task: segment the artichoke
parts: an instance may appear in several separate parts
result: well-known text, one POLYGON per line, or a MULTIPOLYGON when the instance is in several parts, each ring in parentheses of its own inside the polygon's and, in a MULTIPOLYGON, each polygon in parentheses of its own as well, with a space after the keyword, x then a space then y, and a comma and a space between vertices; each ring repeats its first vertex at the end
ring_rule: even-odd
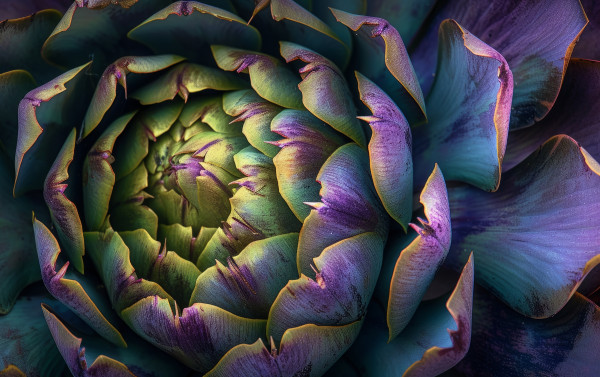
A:
POLYGON ((273 376, 596 375, 600 358, 600 169, 600 124, 594 110, 600 105, 598 26, 600 7, 591 0, 453 1, 220 0, 207 2, 155 0, 8 0, 0 13, 0 155, 1 243, 0 270, 0 376, 273 376))

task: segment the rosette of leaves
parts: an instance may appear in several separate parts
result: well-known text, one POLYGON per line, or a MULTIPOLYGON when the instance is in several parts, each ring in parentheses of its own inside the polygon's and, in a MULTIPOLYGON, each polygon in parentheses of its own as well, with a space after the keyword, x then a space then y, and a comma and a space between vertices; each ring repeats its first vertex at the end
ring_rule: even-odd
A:
POLYGON ((2 375, 149 376, 272 376, 593 375, 600 355, 599 267, 600 250, 600 131, 595 109, 599 104, 600 64, 597 34, 599 7, 590 1, 446 1, 222 1, 110 0, 9 1, 0 13, 0 66, 1 238, 4 250, 0 256, 0 366, 2 375))

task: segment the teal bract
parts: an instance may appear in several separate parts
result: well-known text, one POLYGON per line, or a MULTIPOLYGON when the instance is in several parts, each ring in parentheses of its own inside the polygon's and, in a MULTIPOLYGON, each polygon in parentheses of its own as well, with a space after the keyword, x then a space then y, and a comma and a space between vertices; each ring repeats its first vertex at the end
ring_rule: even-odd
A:
POLYGON ((196 1, 142 0, 6 1, 0 16, 0 120, 0 245, 0 375, 55 376, 360 376, 515 375, 595 376, 600 358, 600 151, 600 63, 598 41, 599 6, 591 1, 565 0, 490 1, 242 0, 196 1))

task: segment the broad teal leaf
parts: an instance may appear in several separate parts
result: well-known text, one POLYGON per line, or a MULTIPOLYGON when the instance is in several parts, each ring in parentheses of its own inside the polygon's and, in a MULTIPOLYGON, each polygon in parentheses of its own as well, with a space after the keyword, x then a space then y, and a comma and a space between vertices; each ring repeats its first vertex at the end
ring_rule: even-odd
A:
POLYGON ((62 141, 66 139, 72 127, 80 117, 81 104, 88 99, 83 86, 84 82, 83 77, 89 63, 68 71, 45 84, 28 92, 19 104, 18 115, 19 130, 15 155, 15 168, 16 176, 14 190, 15 196, 34 189, 41 189, 47 172, 52 164, 54 158, 62 146, 62 141))
POLYGON ((509 308, 492 295, 482 289, 476 289, 474 297, 473 320, 471 346, 466 356, 455 368, 457 373, 468 374, 484 370, 491 375, 515 376, 532 375, 563 376, 593 376, 597 374, 597 351, 600 347, 600 308, 577 292, 564 308, 555 315, 543 320, 530 318, 520 315, 509 308))
MULTIPOLYGON (((43 295, 27 294, 21 296, 10 313, 0 316, 0 375, 9 372, 5 368, 11 365, 21 370, 24 376, 33 376, 50 377, 61 376, 68 372, 53 341, 52 336, 45 321, 40 307, 41 303, 57 303, 51 298, 43 295)), ((15 376, 10 374, 6 377, 15 376)))
POLYGON ((220 8, 193 1, 178 1, 155 13, 128 33, 129 38, 140 42, 151 48, 154 53, 166 53, 182 55, 187 57, 192 61, 207 64, 213 62, 207 58, 206 51, 209 45, 218 44, 259 51, 261 43, 261 38, 258 30, 236 15, 220 8))
POLYGON ((0 181, 0 201, 1 205, 0 218, 0 243, 3 247, 0 257, 0 302, 0 318, 10 311, 21 291, 30 284, 41 279, 40 271, 35 250, 34 236, 32 226, 32 210, 39 217, 45 219, 49 218, 46 206, 38 195, 27 195, 17 198, 12 197, 12 181, 13 173, 8 160, 4 155, 0 154, 0 181))
POLYGON ((58 75, 60 71, 50 66, 44 61, 40 52, 44 41, 61 19, 61 13, 52 9, 42 10, 37 6, 28 13, 24 13, 18 16, 20 18, 5 20, 12 17, 5 17, 1 14, 10 9, 12 3, 19 3, 23 5, 28 1, 11 2, 4 2, 0 11, 0 21, 2 21, 2 32, 0 36, 0 50, 4 52, 0 58, 0 73, 20 69, 30 72, 35 79, 40 82, 45 82, 58 75))
POLYGON ((414 41, 411 58, 424 92, 428 93, 435 78, 437 55, 436 51, 437 27, 442 21, 449 18, 454 19, 467 30, 504 56, 514 76, 514 95, 510 120, 511 130, 529 126, 542 119, 553 105, 558 94, 569 59, 575 43, 588 21, 578 0, 554 0, 544 1, 530 0, 515 2, 498 1, 486 2, 474 0, 445 1, 434 9, 423 26, 423 34, 414 41))
POLYGON ((17 111, 20 100, 24 97, 26 93, 35 88, 36 84, 31 74, 23 70, 15 70, 2 73, 0 73, 0 151, 14 160, 17 141, 18 129, 18 113, 17 111))
MULTIPOLYGON (((463 269, 458 282, 451 295, 428 301, 422 302, 410 323, 400 335, 388 343, 388 333, 383 312, 375 302, 369 308, 369 315, 357 340, 344 357, 353 367, 359 376, 406 376, 436 376, 453 367, 462 359, 470 348, 472 326, 474 265, 471 257, 463 269)), ((335 365, 330 374, 335 375, 335 365)))
POLYGON ((596 160, 600 160, 600 119, 595 110, 600 104, 600 62, 580 59, 571 59, 563 82, 561 91, 552 109, 544 119, 532 126, 521 130, 517 130, 509 133, 507 147, 503 165, 505 171, 513 167, 523 160, 549 138, 558 134, 567 134, 581 144, 596 160))
POLYGON ((143 50, 126 38, 126 34, 131 26, 139 23, 157 10, 167 5, 168 0, 147 0, 143 1, 125 0, 77 0, 67 9, 59 23, 47 38, 42 48, 42 57, 54 64, 66 68, 72 67, 93 59, 95 70, 104 68, 112 61, 124 55, 131 54, 135 55, 143 50))
POLYGON ((516 311, 531 317, 545 318, 556 314, 567 302, 588 272, 600 262, 600 239, 596 231, 600 228, 600 206, 596 199, 600 196, 600 165, 571 138, 564 135, 553 137, 524 161, 506 173, 499 190, 495 193, 487 193, 472 187, 449 188, 450 211, 452 219, 452 246, 447 258, 449 265, 456 269, 466 260, 470 251, 474 253, 478 268, 477 282, 494 294, 516 311))
POLYGON ((401 3, 394 0, 371 0, 367 2, 367 9, 365 14, 383 18, 389 22, 399 33, 403 40, 408 44, 413 40, 419 29, 437 2, 436 0, 403 0, 401 3))
POLYGON ((453 20, 447 20, 440 25, 439 58, 436 79, 427 100, 429 122, 413 129, 414 142, 413 146, 415 185, 421 187, 435 163, 438 163, 448 181, 456 180, 469 183, 487 191, 495 191, 500 183, 501 168, 507 141, 513 89, 512 73, 503 57, 453 20))

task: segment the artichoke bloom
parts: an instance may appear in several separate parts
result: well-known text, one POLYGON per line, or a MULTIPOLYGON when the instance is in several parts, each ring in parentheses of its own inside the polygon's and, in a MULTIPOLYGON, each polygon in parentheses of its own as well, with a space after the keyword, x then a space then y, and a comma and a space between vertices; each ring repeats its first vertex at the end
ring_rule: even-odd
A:
POLYGON ((590 0, 457 1, 367 1, 241 0, 201 2, 156 0, 7 1, 0 13, 0 67, 1 241, 0 268, 0 375, 15 376, 273 376, 596 375, 600 358, 600 221, 600 126, 595 110, 600 104, 600 52, 598 36, 599 6, 590 0))

